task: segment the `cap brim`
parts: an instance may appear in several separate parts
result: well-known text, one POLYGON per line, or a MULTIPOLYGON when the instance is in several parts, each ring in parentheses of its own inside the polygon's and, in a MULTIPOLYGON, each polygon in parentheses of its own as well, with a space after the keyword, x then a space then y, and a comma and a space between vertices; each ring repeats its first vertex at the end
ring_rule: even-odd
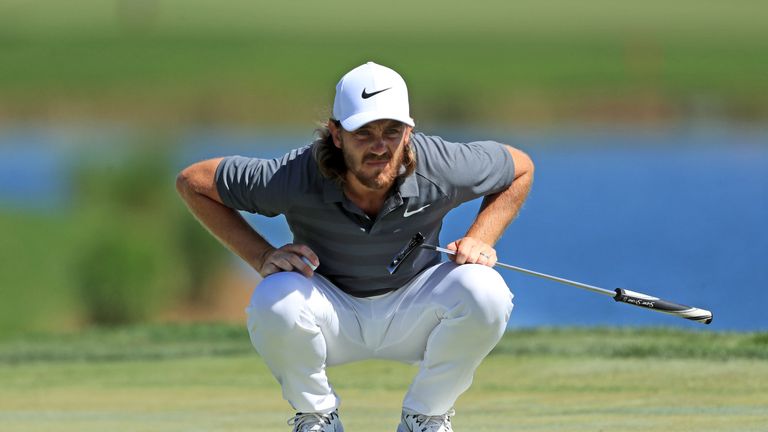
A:
POLYGON ((348 131, 353 131, 372 121, 387 119, 396 120, 412 127, 415 127, 415 122, 411 117, 395 114, 390 114, 379 112, 362 112, 364 113, 359 113, 340 121, 344 129, 348 131))

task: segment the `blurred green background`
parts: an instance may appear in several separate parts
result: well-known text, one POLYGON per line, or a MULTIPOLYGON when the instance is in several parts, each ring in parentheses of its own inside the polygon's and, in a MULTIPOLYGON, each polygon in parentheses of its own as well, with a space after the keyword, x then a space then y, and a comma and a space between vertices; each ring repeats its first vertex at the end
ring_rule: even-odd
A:
MULTIPOLYGON (((22 171, 39 153, 14 161, 36 135, 67 137, 33 150, 65 158, 73 173, 66 196, 54 198, 56 205, 0 200, 0 336, 78 329, 89 326, 212 317, 198 311, 221 306, 213 286, 235 285, 235 307, 222 306, 217 319, 239 320, 250 281, 239 280, 230 256, 191 219, 173 190, 179 148, 189 130, 204 128, 254 129, 309 137, 315 121, 327 118, 336 81, 346 70, 371 59, 399 70, 410 84, 412 113, 423 128, 443 125, 499 128, 554 128, 570 125, 593 128, 629 127, 652 130, 697 122, 752 127, 768 120, 768 3, 761 1, 649 1, 633 3, 602 0, 566 1, 478 1, 460 4, 430 1, 372 3, 346 0, 330 2, 304 1, 95 0, 43 1, 1 0, 0 5, 0 141, 6 165, 22 171)), ((0 177, 5 191, 16 187, 13 174, 0 177)))
POLYGON ((461 5, 435 1, 393 1, 385 4, 342 0, 332 2, 298 1, 100 0, 46 1, 4 0, 0 5, 0 93, 0 111, 6 121, 117 121, 143 125, 206 123, 280 125, 301 124, 326 115, 335 82, 344 72, 370 58, 402 71, 411 88, 414 116, 424 122, 479 121, 503 125, 576 121, 674 121, 705 114, 741 121, 764 119, 768 111, 766 2, 756 0, 725 2, 702 0, 619 2, 606 0, 566 1, 519 1, 483 0, 461 5))

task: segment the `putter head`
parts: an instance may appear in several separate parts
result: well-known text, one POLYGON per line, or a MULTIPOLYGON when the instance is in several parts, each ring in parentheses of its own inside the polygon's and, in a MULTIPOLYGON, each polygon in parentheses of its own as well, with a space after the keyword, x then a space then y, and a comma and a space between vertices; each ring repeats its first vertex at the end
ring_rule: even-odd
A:
POLYGON ((426 238, 420 233, 418 233, 413 236, 409 242, 393 259, 387 267, 390 274, 394 274, 399 267, 412 252, 423 244, 426 238))

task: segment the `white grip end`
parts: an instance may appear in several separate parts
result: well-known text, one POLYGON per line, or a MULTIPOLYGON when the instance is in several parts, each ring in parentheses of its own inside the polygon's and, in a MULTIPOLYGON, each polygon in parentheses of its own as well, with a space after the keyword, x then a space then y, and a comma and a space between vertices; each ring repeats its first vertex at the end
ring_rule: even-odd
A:
POLYGON ((311 262, 307 257, 303 256, 301 258, 304 263, 306 264, 314 271, 316 270, 318 266, 315 265, 311 263, 311 262))

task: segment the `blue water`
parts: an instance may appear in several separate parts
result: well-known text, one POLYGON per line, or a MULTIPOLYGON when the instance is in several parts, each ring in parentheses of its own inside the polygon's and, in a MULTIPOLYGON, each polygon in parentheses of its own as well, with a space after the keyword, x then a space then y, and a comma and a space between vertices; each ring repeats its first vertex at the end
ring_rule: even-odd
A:
MULTIPOLYGON (((713 310, 715 317, 711 330, 768 330, 768 317, 761 312, 768 300, 768 133, 723 129, 656 133, 594 132, 503 134, 489 137, 521 147, 531 155, 536 164, 536 179, 530 196, 521 213, 496 247, 500 261, 609 289, 620 287, 655 295, 676 302, 713 310)), ((506 270, 500 270, 515 295, 515 308, 510 323, 511 327, 574 325, 642 325, 705 328, 700 324, 618 303, 608 297, 506 270)), ((53 157, 45 160, 32 170, 19 169, 36 154, 34 150, 14 151, 0 145, 0 184, 0 206, 23 206, 66 189, 66 177, 53 157), (8 180, 31 179, 20 202, 8 180)), ((178 159, 178 167, 205 157, 229 154, 276 156, 307 141, 308 136, 271 136, 245 131, 192 131, 181 140, 186 144, 178 159)), ((459 207, 446 218, 441 238, 443 244, 462 236, 479 205, 479 200, 459 207)), ((282 218, 248 217, 275 244, 292 240, 282 218)), ((456 139, 473 134, 459 132, 446 137, 456 139)), ((0 136, 0 144, 8 143, 8 135, 0 136)))
MULTIPOLYGON (((716 329, 768 329, 768 318, 761 311, 768 298, 768 235, 764 226, 768 218, 768 151, 764 148, 634 148, 595 148, 549 151, 531 151, 537 165, 535 186, 524 210, 498 245, 498 255, 506 262, 610 289, 622 287, 714 311, 716 329)), ((547 281, 507 272, 504 276, 517 296, 517 308, 510 325, 523 326, 553 324, 612 324, 700 326, 694 323, 615 303, 610 298, 547 281)), ((460 232, 471 209, 461 209, 455 220, 446 225, 447 233, 460 232)))

